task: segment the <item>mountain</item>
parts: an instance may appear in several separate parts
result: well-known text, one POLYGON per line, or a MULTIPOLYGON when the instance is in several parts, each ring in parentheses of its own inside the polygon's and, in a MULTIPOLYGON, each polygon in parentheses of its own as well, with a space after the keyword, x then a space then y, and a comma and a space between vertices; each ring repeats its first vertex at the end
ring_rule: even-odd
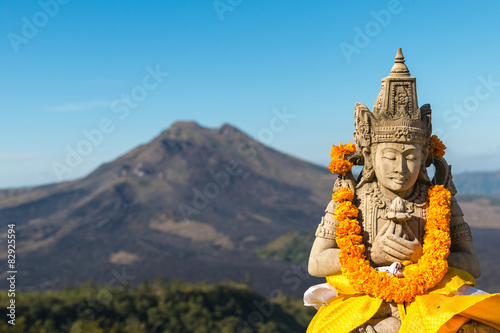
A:
MULTIPOLYGON (((21 290, 57 289, 91 280, 99 284, 135 284, 161 276, 192 281, 220 282, 229 279, 248 282, 260 295, 272 297, 278 292, 298 297, 312 284, 325 282, 307 275, 306 260, 316 227, 331 196, 331 188, 335 178, 328 170, 276 151, 263 145, 230 125, 214 129, 204 128, 193 122, 177 122, 151 141, 100 167, 86 177, 73 181, 31 188, 0 190, 0 219, 4 224, 15 223, 17 247, 16 251, 17 287, 21 290)), ((497 223, 498 205, 480 198, 469 198, 462 206, 466 217, 471 226, 483 269, 483 277, 477 282, 480 288, 500 291, 495 269, 500 265, 499 250, 500 229, 497 223)), ((4 226, 0 247, 7 249, 7 227, 4 226)), ((7 274, 5 270, 0 276, 5 290, 7 274)), ((1 259, 6 260, 6 252, 0 252, 1 259)))
MULTIPOLYGON (((228 124, 214 130, 204 128, 193 122, 177 122, 150 142, 136 148, 114 161, 101 166, 84 179, 32 188, 0 190, 0 221, 16 224, 18 284, 25 290, 39 290, 47 286, 58 287, 84 282, 90 279, 101 284, 119 279, 133 284, 162 275, 194 282, 202 280, 217 282, 229 278, 240 281, 251 277, 254 289, 265 295, 278 288, 289 294, 299 295, 311 284, 317 282, 298 265, 259 257, 256 250, 282 235, 292 231, 314 231, 328 202, 334 178, 329 171, 266 147, 228 124)), ((6 246, 6 237, 1 237, 1 246, 6 246)))
POLYGON ((474 172, 462 173, 455 176, 453 180, 457 188, 458 192, 462 195, 471 195, 494 196, 500 197, 500 170, 495 172, 474 172))

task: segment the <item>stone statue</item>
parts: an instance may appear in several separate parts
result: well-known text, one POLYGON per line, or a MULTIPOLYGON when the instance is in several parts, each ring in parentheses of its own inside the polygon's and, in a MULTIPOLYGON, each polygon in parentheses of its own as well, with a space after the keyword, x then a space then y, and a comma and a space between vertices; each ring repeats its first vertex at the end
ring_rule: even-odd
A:
MULTIPOLYGON (((342 331, 375 332, 422 331, 429 332, 434 331, 425 321, 425 314, 418 315, 416 307, 437 306, 440 310, 425 308, 430 313, 442 314, 446 312, 449 317, 440 320, 435 329, 447 327, 447 332, 455 332, 459 329, 466 332, 498 332, 495 328, 500 329, 500 294, 487 294, 474 288, 474 279, 480 276, 481 272, 470 229, 454 196, 457 192, 452 181, 451 169, 440 154, 429 154, 429 143, 432 133, 430 104, 418 108, 415 77, 411 77, 400 48, 390 75, 382 80, 381 88, 372 112, 363 104, 355 103, 355 136, 356 151, 345 158, 348 162, 364 166, 360 175, 356 181, 350 171, 338 178, 334 186, 334 193, 342 188, 350 189, 355 195, 352 202, 358 209, 357 219, 361 228, 362 243, 366 259, 373 268, 387 272, 388 280, 403 278, 407 268, 418 263, 423 254, 429 203, 428 190, 432 185, 441 184, 451 193, 449 225, 449 254, 447 258, 448 268, 444 268, 441 284, 414 298, 416 302, 375 301, 376 297, 366 295, 346 280, 317 288, 329 289, 328 297, 335 296, 327 301, 320 301, 318 313, 311 323, 307 332, 331 332, 342 331), (432 181, 428 178, 427 169, 432 163, 435 167, 435 174, 432 181), (464 303, 462 307, 453 308, 449 301, 450 297, 464 303), (345 284, 351 284, 346 290, 355 289, 348 295, 342 295, 345 284), (496 312, 493 320, 491 314, 481 317, 485 309, 496 312), (453 291, 451 285, 457 281, 461 281, 453 291)), ((337 235, 339 224, 335 217, 338 202, 331 200, 317 229, 309 260, 309 274, 319 277, 342 277, 343 273, 339 258, 340 251, 337 235)), ((316 290, 306 293, 310 299, 318 299, 316 290)))

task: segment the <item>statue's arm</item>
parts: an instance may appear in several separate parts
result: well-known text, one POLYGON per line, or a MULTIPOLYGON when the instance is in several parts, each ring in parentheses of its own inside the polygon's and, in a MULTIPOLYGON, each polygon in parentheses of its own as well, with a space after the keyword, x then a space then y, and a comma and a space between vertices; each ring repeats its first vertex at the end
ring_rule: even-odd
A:
POLYGON ((451 204, 451 208, 452 216, 450 222, 451 252, 448 258, 448 262, 449 266, 465 270, 471 274, 474 278, 478 278, 481 274, 479 262, 473 243, 472 236, 470 229, 463 217, 463 213, 456 199, 453 196, 451 204))
POLYGON ((319 237, 316 237, 311 252, 309 260, 308 269, 310 275, 318 277, 324 277, 328 275, 338 274, 341 273, 341 268, 339 260, 339 249, 334 247, 336 244, 334 240, 327 239, 319 237))
POLYGON ((325 211, 325 214, 320 223, 316 232, 316 238, 312 247, 309 259, 308 270, 310 275, 318 277, 323 277, 330 275, 341 273, 341 268, 339 260, 339 253, 340 251, 335 241, 336 234, 337 222, 334 217, 335 208, 338 204, 332 200, 327 207, 325 211))

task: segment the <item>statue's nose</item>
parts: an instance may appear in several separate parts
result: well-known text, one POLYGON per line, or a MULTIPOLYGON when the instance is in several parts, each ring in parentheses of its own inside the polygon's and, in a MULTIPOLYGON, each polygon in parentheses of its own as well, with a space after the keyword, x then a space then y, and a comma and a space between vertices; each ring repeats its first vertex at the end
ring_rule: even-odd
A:
POLYGON ((394 171, 397 173, 402 174, 406 173, 408 169, 407 168, 406 162, 405 159, 401 158, 397 158, 396 160, 395 167, 394 171))

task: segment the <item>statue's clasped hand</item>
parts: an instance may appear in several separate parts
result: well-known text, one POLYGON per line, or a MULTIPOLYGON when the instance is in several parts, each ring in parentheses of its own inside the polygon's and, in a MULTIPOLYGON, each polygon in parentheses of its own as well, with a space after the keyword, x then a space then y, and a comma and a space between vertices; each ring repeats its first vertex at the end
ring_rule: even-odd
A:
POLYGON ((418 261, 422 254, 422 246, 418 240, 414 235, 406 223, 399 223, 392 221, 388 221, 382 228, 378 234, 373 244, 371 251, 371 260, 377 265, 389 265, 395 262, 408 260, 414 263, 418 261))

